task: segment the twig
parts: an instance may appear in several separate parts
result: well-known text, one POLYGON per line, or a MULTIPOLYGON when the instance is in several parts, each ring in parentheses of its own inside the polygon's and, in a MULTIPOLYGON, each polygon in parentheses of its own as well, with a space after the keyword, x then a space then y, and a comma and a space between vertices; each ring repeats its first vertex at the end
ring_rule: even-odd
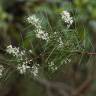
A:
POLYGON ((73 90, 72 96, 80 96, 82 94, 90 87, 91 83, 91 78, 88 78, 88 79, 84 81, 82 85, 74 91, 73 90))
POLYGON ((53 89, 57 91, 55 92, 61 95, 59 96, 70 96, 71 92, 72 94, 73 89, 74 88, 72 88, 66 84, 61 82, 54 82, 44 79, 35 79, 36 82, 42 85, 46 88, 47 93, 51 95, 48 96, 52 95, 51 96, 55 96, 55 94, 53 95, 53 93, 51 89, 53 89))

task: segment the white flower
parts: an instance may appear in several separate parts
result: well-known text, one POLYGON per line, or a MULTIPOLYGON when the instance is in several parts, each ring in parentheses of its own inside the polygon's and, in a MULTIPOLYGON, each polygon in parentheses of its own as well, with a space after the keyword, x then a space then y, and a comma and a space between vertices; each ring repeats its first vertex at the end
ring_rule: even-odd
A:
POLYGON ((34 14, 32 15, 30 15, 27 19, 27 21, 33 25, 38 29, 41 29, 41 20, 40 22, 39 18, 36 18, 38 17, 34 14))
POLYGON ((67 11, 63 11, 61 14, 62 19, 66 22, 64 23, 68 23, 67 24, 68 29, 72 24, 73 22, 73 18, 71 17, 69 12, 67 11))
POLYGON ((20 73, 21 74, 25 74, 28 68, 29 70, 30 68, 31 75, 32 73, 34 77, 37 77, 38 75, 39 65, 38 64, 34 65, 31 67, 29 66, 25 63, 24 62, 21 66, 20 63, 17 67, 17 69, 20 73))
POLYGON ((40 65, 36 64, 34 65, 33 65, 31 69, 31 73, 35 76, 33 77, 38 77, 39 66, 40 65))
POLYGON ((58 68, 52 60, 48 65, 48 69, 53 72, 55 72, 58 68))
POLYGON ((19 48, 14 47, 13 49, 12 45, 8 45, 10 46, 7 46, 6 52, 13 55, 14 56, 18 57, 19 52, 19 48))
POLYGON ((28 22, 36 26, 39 24, 37 23, 41 23, 40 22, 36 15, 34 14, 35 15, 30 15, 27 19, 28 22))
POLYGON ((36 37, 44 40, 48 40, 49 36, 48 38, 48 33, 40 29, 38 31, 37 29, 36 36, 36 37))
POLYGON ((7 53, 12 55, 18 59, 19 60, 23 60, 23 56, 25 55, 25 50, 20 51, 19 48, 15 47, 12 46, 12 45, 8 45, 10 46, 7 46, 6 51, 7 53))
POLYGON ((29 69, 31 67, 26 65, 27 64, 21 64, 23 65, 19 65, 17 66, 17 70, 19 70, 20 74, 22 74, 26 73, 27 69, 29 69))
POLYGON ((35 26, 36 28, 35 33, 36 31, 36 37, 44 40, 48 41, 48 37, 49 39, 48 34, 48 33, 43 30, 42 31, 41 20, 38 18, 37 17, 35 14, 30 16, 27 18, 27 21, 35 26))
MULTIPOLYGON (((32 60, 32 59, 27 58, 25 52, 26 54, 25 50, 21 50, 20 52, 19 48, 13 47, 11 46, 13 45, 9 45, 8 47, 7 45, 6 52, 16 57, 17 59, 18 64, 16 68, 17 68, 17 69, 20 73, 21 74, 25 74, 28 68, 29 70, 30 68, 30 71, 36 78, 38 74, 38 71, 39 67, 38 69, 39 65, 37 64, 36 64, 31 67, 27 65, 30 64, 31 64, 32 60), (24 58, 23 59, 23 57, 24 57, 24 58)), ((1 69, 2 65, 0 68, 1 68, 0 71, 0 77, 2 74, 2 69, 1 71, 2 67, 1 69)), ((27 51, 31 53, 32 53, 32 50, 27 51)), ((43 38, 44 38, 44 37, 43 36, 43 38)))
POLYGON ((4 69, 3 65, 0 65, 0 79, 2 77, 2 73, 4 69))
POLYGON ((29 50, 29 53, 32 53, 32 50, 29 50))

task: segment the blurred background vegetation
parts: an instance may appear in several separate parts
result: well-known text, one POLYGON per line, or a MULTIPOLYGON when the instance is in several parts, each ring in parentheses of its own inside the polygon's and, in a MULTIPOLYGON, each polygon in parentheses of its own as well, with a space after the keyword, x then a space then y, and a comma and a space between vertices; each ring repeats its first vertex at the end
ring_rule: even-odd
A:
MULTIPOLYGON (((26 34, 30 37, 28 33, 29 33, 31 29, 25 19, 27 16, 33 13, 42 13, 50 19, 51 24, 52 28, 56 24, 51 22, 56 22, 56 18, 54 18, 56 14, 61 12, 64 10, 70 11, 73 17, 74 15, 74 20, 75 22, 73 26, 72 25, 72 29, 76 29, 80 34, 80 40, 83 40, 86 45, 86 46, 81 45, 85 48, 85 50, 94 54, 89 55, 77 54, 76 55, 72 57, 72 61, 70 65, 70 63, 65 65, 64 68, 61 68, 53 74, 47 73, 47 78, 52 81, 55 82, 63 82, 66 84, 70 85, 75 88, 77 89, 73 91, 73 95, 59 95, 57 91, 54 88, 50 89, 53 93, 54 95, 51 94, 49 95, 47 93, 45 90, 45 86, 37 82, 32 79, 30 79, 30 76, 22 76, 20 75, 11 68, 5 71, 4 73, 4 77, 0 79, 0 96, 91 96, 96 96, 96 69, 96 53, 95 55, 96 49, 96 0, 0 0, 0 64, 4 64, 7 63, 4 49, 9 45, 11 44, 15 46, 21 46, 21 48, 25 47, 26 48, 30 48, 30 39, 26 38, 26 34)), ((58 24, 57 28, 60 25, 58 24)), ((45 19, 45 23, 46 25, 46 21, 45 19)), ((70 94, 69 92, 68 90, 68 94, 70 94)))

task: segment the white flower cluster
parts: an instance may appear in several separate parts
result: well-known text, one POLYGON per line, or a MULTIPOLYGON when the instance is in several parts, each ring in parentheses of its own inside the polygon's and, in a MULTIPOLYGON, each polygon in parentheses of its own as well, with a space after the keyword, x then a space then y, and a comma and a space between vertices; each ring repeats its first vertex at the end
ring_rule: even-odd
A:
POLYGON ((27 21, 32 24, 35 25, 36 28, 36 26, 41 27, 41 26, 37 25, 41 23, 40 22, 39 17, 38 19, 34 13, 32 16, 31 14, 28 18, 27 16, 27 21))
POLYGON ((35 76, 33 77, 38 77, 39 65, 40 64, 34 64, 31 68, 31 73, 35 76))
POLYGON ((0 65, 0 79, 2 77, 2 73, 4 69, 3 65, 0 65))
MULTIPOLYGON (((26 53, 26 51, 24 50, 20 50, 19 47, 13 47, 12 45, 8 45, 10 46, 7 46, 6 51, 7 53, 12 55, 12 56, 16 57, 16 58, 19 64, 19 61, 21 63, 22 62, 24 64, 28 64, 29 62, 29 65, 32 60, 29 59, 25 57, 26 53)), ((29 50, 30 53, 33 51, 29 50)))
POLYGON ((13 45, 8 45, 10 46, 7 46, 6 52, 14 56, 19 60, 23 60, 23 56, 25 55, 25 50, 21 51, 20 52, 19 48, 11 46, 13 45))
POLYGON ((62 19, 66 22, 64 23, 68 23, 67 24, 68 29, 72 24, 73 22, 73 18, 71 17, 69 12, 67 11, 63 11, 61 14, 62 19))
MULTIPOLYGON (((14 55, 12 56, 16 57, 18 65, 17 64, 17 69, 20 73, 21 74, 25 74, 28 68, 29 70, 30 68, 31 73, 36 77, 38 73, 39 65, 38 64, 34 65, 31 67, 27 64, 31 64, 32 60, 33 59, 28 59, 26 56, 26 52, 24 49, 23 51, 21 50, 20 52, 19 48, 13 47, 12 45, 8 45, 10 46, 7 46, 6 52, 9 54, 14 55), (38 65, 38 66, 37 67, 37 65, 38 65)), ((4 69, 2 68, 4 67, 0 66, 0 77, 2 74, 2 70, 1 69, 4 69)), ((29 50, 30 53, 32 53, 32 50, 29 50)))
POLYGON ((43 30, 39 29, 37 31, 36 37, 39 38, 43 39, 44 40, 48 40, 48 33, 45 33, 43 30))
POLYGON ((26 64, 21 64, 23 65, 20 65, 16 68, 19 70, 20 74, 25 74, 27 71, 27 69, 30 69, 31 74, 35 77, 39 77, 38 76, 39 65, 34 65, 31 67, 26 64))
POLYGON ((24 64, 20 65, 20 63, 17 67, 17 71, 18 69, 21 75, 22 74, 26 73, 27 69, 29 69, 31 67, 26 65, 28 64, 24 64))
POLYGON ((48 65, 48 69, 53 72, 55 72, 58 68, 52 60, 48 65))
POLYGON ((36 37, 41 39, 46 40, 48 41, 48 37, 49 39, 48 34, 48 33, 43 30, 42 31, 41 20, 40 22, 39 17, 38 19, 36 15, 32 15, 28 17, 27 20, 28 22, 32 24, 36 27, 36 32, 35 30, 36 34, 36 37))

